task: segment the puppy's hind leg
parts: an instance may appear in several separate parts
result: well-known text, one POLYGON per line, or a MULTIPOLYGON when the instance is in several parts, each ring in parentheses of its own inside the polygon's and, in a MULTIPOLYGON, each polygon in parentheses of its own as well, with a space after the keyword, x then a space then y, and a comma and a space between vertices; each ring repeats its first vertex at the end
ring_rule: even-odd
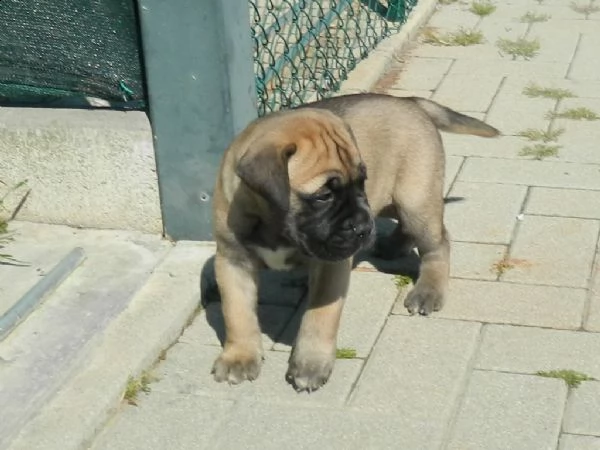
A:
POLYGON ((408 234, 414 238, 421 259, 419 277, 412 291, 408 293, 404 305, 411 314, 427 315, 442 308, 445 298, 449 280, 450 246, 447 232, 443 223, 443 204, 441 201, 439 206, 430 204, 423 208, 415 210, 401 209, 401 218, 408 234))

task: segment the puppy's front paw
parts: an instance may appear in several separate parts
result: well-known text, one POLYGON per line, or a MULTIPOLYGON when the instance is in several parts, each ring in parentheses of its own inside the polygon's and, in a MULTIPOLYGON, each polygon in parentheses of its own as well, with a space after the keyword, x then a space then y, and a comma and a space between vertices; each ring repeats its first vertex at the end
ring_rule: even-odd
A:
POLYGON ((262 352, 259 348, 254 350, 244 349, 240 349, 234 346, 225 349, 215 361, 211 372, 216 382, 222 382, 226 381, 230 384, 238 384, 246 380, 253 381, 259 376, 263 359, 262 352))
POLYGON ((286 378, 287 382, 291 384, 297 392, 301 392, 305 391, 310 392, 315 391, 324 385, 328 380, 332 372, 335 361, 335 349, 332 354, 328 353, 320 353, 313 351, 297 351, 295 348, 290 358, 286 378))
POLYGON ((433 288, 418 283, 408 294, 403 304, 411 315, 418 314, 425 316, 429 315, 431 312, 440 310, 443 306, 444 298, 443 294, 433 288))

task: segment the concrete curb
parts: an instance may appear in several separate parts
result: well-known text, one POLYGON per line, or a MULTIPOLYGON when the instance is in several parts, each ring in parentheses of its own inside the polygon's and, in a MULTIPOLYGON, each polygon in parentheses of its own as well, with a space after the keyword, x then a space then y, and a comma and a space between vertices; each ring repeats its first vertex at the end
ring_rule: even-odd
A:
POLYGON ((393 35, 383 40, 366 59, 362 60, 349 74, 348 79, 342 83, 340 91, 334 95, 342 95, 370 91, 382 77, 390 66, 396 56, 402 52, 405 48, 416 36, 423 25, 428 21, 435 10, 438 3, 437 0, 420 0, 410 14, 406 22, 402 27, 399 33, 393 35))
POLYGON ((112 323, 108 326, 100 341, 90 348, 88 357, 76 370, 73 376, 23 429, 9 446, 9 450, 78 450, 88 447, 97 433, 107 422, 120 404, 129 378, 138 376, 158 360, 162 352, 176 341, 200 302, 200 285, 201 267, 215 254, 213 243, 179 242, 154 271, 147 282, 135 296, 126 310, 112 323))

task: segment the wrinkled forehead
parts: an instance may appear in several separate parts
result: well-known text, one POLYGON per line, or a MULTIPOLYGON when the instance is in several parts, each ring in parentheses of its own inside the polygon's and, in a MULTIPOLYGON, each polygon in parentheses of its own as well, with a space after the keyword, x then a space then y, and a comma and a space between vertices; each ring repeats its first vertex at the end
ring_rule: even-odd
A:
POLYGON ((340 118, 329 113, 321 114, 316 113, 299 121, 291 131, 296 148, 296 152, 289 162, 288 169, 291 184, 294 189, 308 193, 316 191, 332 177, 337 177, 344 185, 365 176, 365 168, 350 129, 340 118))

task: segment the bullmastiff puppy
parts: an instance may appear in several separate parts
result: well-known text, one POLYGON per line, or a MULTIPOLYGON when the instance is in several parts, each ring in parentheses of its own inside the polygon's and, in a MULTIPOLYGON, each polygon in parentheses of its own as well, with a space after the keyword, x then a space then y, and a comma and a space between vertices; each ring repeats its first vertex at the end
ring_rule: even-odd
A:
POLYGON ((373 244, 375 236, 374 216, 397 219, 398 224, 385 247, 394 248, 400 253, 417 248, 420 258, 419 277, 404 303, 410 314, 428 315, 442 307, 449 279, 449 240, 443 221, 445 157, 439 130, 489 137, 499 135, 498 130, 482 122, 425 99, 415 97, 403 98, 374 94, 357 94, 337 97, 270 114, 254 121, 233 140, 223 157, 214 192, 213 207, 214 236, 216 241, 215 269, 226 329, 224 348, 211 370, 216 381, 234 384, 257 378, 261 368, 263 353, 257 312, 258 271, 262 268, 285 270, 304 264, 308 265, 309 281, 308 303, 290 356, 286 379, 298 391, 314 391, 326 383, 332 371, 336 355, 336 342, 342 309, 348 289, 353 257, 358 251, 373 244))

